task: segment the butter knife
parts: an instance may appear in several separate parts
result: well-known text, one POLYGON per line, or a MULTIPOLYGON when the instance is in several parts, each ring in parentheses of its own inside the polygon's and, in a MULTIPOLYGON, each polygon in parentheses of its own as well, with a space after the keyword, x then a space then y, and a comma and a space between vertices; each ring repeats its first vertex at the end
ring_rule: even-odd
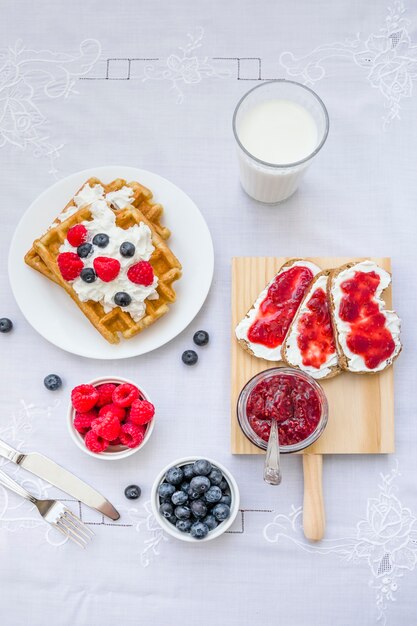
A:
POLYGON ((26 454, 16 450, 11 447, 6 443, 0 440, 0 455, 53 485, 90 507, 98 511, 113 520, 120 519, 120 514, 106 498, 86 483, 44 455, 35 452, 31 452, 26 454))

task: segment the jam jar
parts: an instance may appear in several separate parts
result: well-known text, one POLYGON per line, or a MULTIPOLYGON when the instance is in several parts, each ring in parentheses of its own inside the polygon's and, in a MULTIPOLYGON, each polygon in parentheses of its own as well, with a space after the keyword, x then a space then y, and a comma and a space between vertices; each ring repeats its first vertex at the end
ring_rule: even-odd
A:
POLYGON ((319 383, 306 373, 291 368, 279 367, 266 370, 253 377, 243 388, 238 399, 237 408, 237 415, 240 426, 249 440, 260 448, 266 449, 270 432, 272 419, 277 419, 280 445, 280 452, 285 453, 300 451, 315 442, 322 433, 327 423, 328 417, 328 403, 323 390, 319 383))

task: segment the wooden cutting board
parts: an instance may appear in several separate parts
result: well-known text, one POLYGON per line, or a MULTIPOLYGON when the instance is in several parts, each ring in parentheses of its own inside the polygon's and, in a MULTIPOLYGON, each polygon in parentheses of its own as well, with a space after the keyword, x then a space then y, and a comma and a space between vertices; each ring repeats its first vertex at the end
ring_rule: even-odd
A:
MULTIPOLYGON (((324 511, 321 484, 322 454, 363 454, 394 453, 394 400, 393 367, 379 374, 359 375, 345 372, 332 379, 321 381, 329 403, 329 420, 323 435, 311 446, 302 452, 305 484, 304 493, 304 530, 307 537, 316 540, 321 538, 324 532, 324 511)), ((236 408, 239 393, 247 381, 262 370, 275 367, 277 363, 253 357, 238 345, 234 332, 236 326, 252 305, 258 295, 288 258, 282 257, 239 257, 232 260, 232 374, 231 445, 233 454, 264 454, 264 452, 251 443, 241 430, 237 419, 236 408)), ((324 269, 336 267, 356 259, 348 257, 332 258, 308 258, 324 269)), ((391 272, 391 258, 372 258, 374 262, 391 272)), ((391 287, 383 295, 388 307, 392 307, 391 287)))

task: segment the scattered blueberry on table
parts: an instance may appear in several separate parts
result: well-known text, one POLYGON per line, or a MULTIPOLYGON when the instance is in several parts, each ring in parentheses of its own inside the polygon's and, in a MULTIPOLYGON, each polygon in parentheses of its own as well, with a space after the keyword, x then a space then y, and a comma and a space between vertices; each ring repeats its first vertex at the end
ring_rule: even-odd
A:
POLYGON ((137 499, 139 498, 141 494, 141 490, 139 486, 137 485, 129 485, 124 491, 126 498, 133 500, 133 499, 137 499))
POLYGON ((11 331, 13 327, 13 325, 12 321, 8 318, 1 318, 0 321, 0 333, 7 333, 11 331))
POLYGON ((158 487, 159 513, 181 532, 187 533, 197 540, 204 538, 221 523, 230 516, 231 495, 229 485, 222 472, 205 459, 201 459, 180 467, 174 466, 167 471, 164 479, 158 487))
POLYGON ((187 350, 183 352, 182 356, 182 360, 184 364, 189 365, 194 365, 198 362, 198 357, 197 353, 193 350, 187 350))
POLYGON ((198 346, 203 346, 208 344, 209 340, 209 333, 203 330, 199 330, 194 334, 193 339, 194 343, 198 346))
POLYGON ((62 381, 61 377, 55 374, 49 374, 51 375, 47 375, 44 379, 44 385, 48 390, 53 391, 57 390, 58 389, 62 386, 62 381))

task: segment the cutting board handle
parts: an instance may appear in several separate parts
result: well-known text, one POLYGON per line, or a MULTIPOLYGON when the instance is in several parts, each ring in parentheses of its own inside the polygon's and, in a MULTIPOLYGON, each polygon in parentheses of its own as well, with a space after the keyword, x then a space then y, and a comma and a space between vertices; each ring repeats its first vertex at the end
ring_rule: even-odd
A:
POLYGON ((318 541, 323 538, 325 529, 325 516, 322 483, 322 471, 323 459, 322 455, 314 454, 303 454, 304 490, 303 523, 304 533, 307 538, 313 541, 318 541))

